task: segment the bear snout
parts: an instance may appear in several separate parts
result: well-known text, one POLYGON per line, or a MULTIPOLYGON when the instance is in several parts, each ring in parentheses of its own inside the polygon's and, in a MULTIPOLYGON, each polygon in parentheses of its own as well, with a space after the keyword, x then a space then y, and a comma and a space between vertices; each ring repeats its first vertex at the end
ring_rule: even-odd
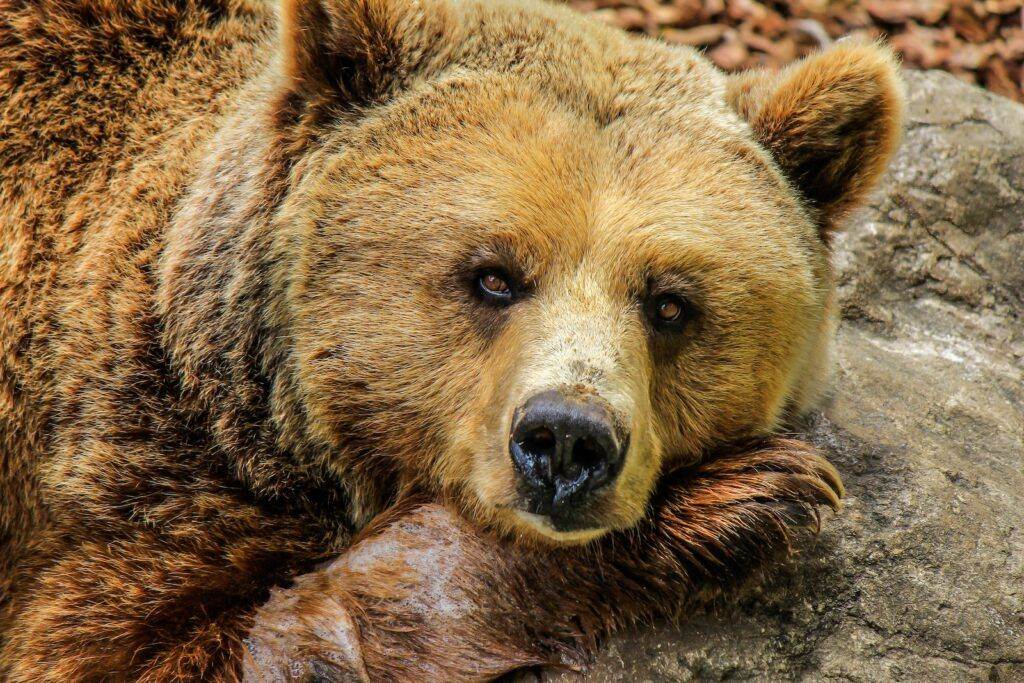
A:
POLYGON ((549 518, 551 526, 560 531, 573 531, 595 526, 589 508, 602 491, 617 478, 622 469, 628 448, 629 436, 620 425, 608 403, 593 395, 581 397, 557 390, 548 390, 531 397, 515 412, 509 442, 510 455, 517 477, 522 512, 549 518))

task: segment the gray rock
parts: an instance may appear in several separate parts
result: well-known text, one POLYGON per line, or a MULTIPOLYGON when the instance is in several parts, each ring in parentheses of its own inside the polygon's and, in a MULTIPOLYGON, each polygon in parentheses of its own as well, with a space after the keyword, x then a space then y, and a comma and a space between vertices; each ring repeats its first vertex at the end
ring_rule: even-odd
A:
POLYGON ((731 606, 697 616, 678 629, 666 627, 620 637, 609 644, 588 680, 605 681, 833 680, 850 681, 1024 681, 1024 319, 1024 108, 938 72, 909 73, 910 121, 906 139, 878 198, 836 243, 844 321, 840 328, 833 398, 806 426, 811 439, 828 452, 843 475, 849 493, 841 513, 765 586, 731 606))

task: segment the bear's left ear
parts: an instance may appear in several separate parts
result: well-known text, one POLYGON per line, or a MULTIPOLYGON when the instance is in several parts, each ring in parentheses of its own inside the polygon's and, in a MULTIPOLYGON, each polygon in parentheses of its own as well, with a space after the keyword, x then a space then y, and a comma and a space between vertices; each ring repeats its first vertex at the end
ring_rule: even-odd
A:
POLYGON ((280 45, 286 89, 291 95, 307 102, 328 101, 354 106, 368 104, 379 99, 439 58, 446 40, 450 41, 455 23, 446 0, 282 0, 280 8, 280 45))
POLYGON ((730 105, 749 122, 756 138, 771 154, 813 214, 823 238, 827 240, 847 212, 861 203, 881 176, 900 139, 903 126, 904 95, 896 58, 890 49, 877 44, 845 40, 830 49, 797 62, 777 74, 757 71, 737 74, 728 78, 726 96, 730 105))

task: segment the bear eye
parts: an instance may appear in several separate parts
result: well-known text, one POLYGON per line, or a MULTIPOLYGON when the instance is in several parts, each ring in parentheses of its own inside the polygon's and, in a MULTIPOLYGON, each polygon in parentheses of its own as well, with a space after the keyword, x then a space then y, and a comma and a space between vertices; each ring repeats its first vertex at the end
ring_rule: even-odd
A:
POLYGON ((675 294, 662 294, 653 298, 650 308, 650 317, 655 328, 660 331, 667 332, 677 332, 683 329, 690 317, 690 306, 684 298, 675 294))
POLYGON ((484 300, 501 304, 511 302, 513 292, 509 277, 503 271, 495 269, 489 269, 480 272, 476 279, 476 286, 479 294, 484 300))

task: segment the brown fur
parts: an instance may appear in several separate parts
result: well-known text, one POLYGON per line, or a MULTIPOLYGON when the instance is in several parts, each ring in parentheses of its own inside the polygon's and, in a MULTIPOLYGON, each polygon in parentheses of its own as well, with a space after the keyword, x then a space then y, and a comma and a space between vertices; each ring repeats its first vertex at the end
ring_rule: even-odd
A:
POLYGON ((584 670, 599 640, 613 630, 644 621, 679 614, 700 601, 736 588, 775 558, 787 552, 798 530, 817 527, 816 505, 836 506, 842 489, 834 469, 807 446, 791 440, 773 439, 720 452, 714 461, 667 477, 653 502, 653 513, 632 531, 613 535, 584 549, 562 548, 542 553, 477 530, 449 510, 436 505, 414 506, 369 528, 344 556, 324 570, 301 578, 296 587, 277 593, 260 611, 254 634, 264 645, 255 649, 253 667, 257 661, 266 680, 283 680, 287 668, 299 663, 301 670, 330 670, 344 649, 322 642, 325 624, 343 623, 351 615, 362 641, 362 661, 371 681, 478 680, 493 677, 520 666, 544 664, 584 670))
MULTIPOLYGON (((889 52, 870 45, 848 44, 783 73, 726 79, 694 53, 623 35, 559 8, 532 2, 287 1, 280 12, 247 0, 0 0, 0 639, 0 674, 12 680, 232 678, 239 674, 241 643, 269 589, 347 547, 354 532, 408 493, 443 501, 475 524, 533 544, 548 536, 517 518, 506 444, 509 415, 527 393, 552 382, 607 396, 634 434, 626 469, 594 514, 604 538, 589 552, 562 550, 564 572, 618 571, 622 538, 649 546, 652 564, 625 565, 615 606, 596 601, 582 630, 591 638, 633 615, 650 615, 643 591, 673 595, 754 571, 789 538, 772 499, 806 509, 835 484, 812 457, 779 456, 785 473, 765 479, 752 470, 712 464, 705 491, 716 504, 693 510, 694 490, 663 485, 645 521, 661 473, 699 462, 724 443, 767 434, 812 403, 822 383, 833 312, 826 236, 875 181, 897 140, 902 104, 889 52), (650 285, 688 287, 701 306, 700 323, 678 345, 651 340, 634 303, 650 285), (482 311, 465 295, 466 268, 498 261, 518 273, 534 294, 515 309, 482 311), (698 559, 709 554, 729 570, 719 576, 698 559)), ((364 633, 367 668, 385 677, 383 654, 405 642, 410 652, 464 666, 435 642, 375 631, 372 609, 390 610, 385 583, 349 592, 364 633)), ((505 579, 517 587, 538 569, 525 563, 505 579)), ((592 600, 595 579, 583 577, 575 600, 592 600)), ((491 564, 467 559, 466 576, 486 574, 491 564)), ((549 616, 569 614, 552 591, 549 616)), ((464 636, 485 640, 482 625, 464 636)))

